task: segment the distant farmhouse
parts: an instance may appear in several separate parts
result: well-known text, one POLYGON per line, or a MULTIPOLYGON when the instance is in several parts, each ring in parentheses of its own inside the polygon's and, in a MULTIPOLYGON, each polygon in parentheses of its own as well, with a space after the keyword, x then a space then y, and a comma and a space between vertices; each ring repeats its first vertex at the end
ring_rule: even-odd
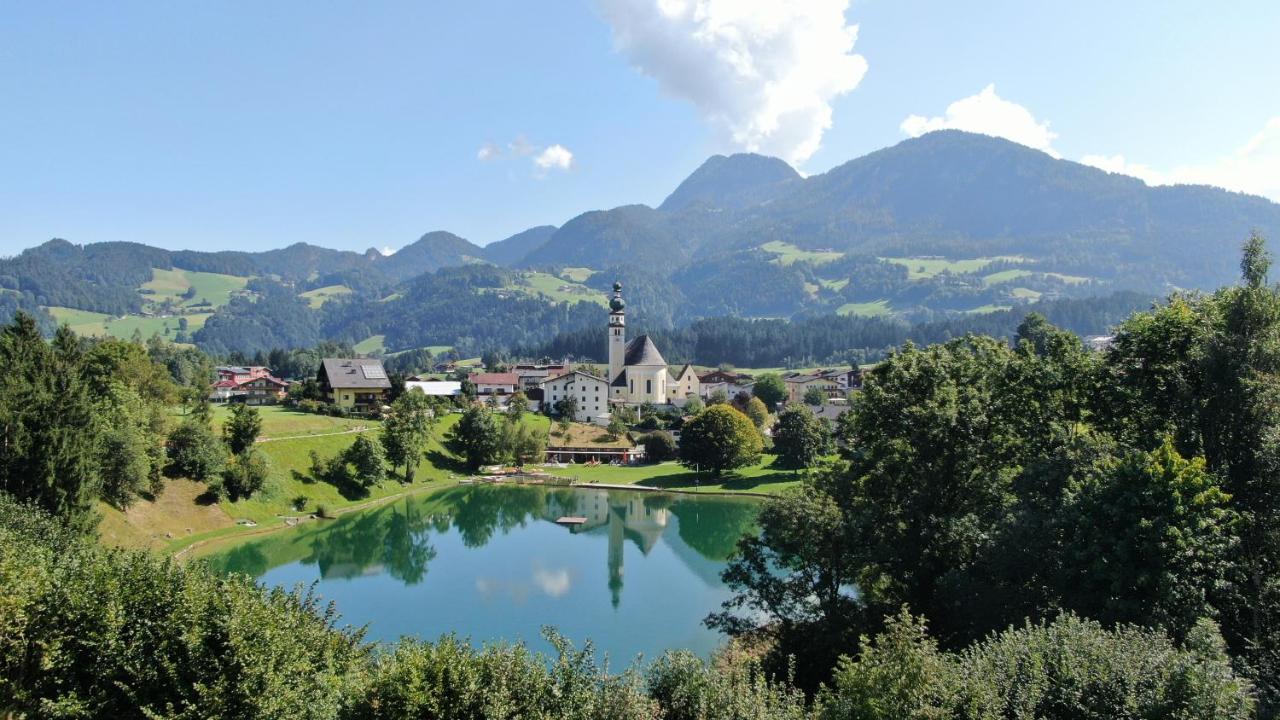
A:
POLYGON ((356 413, 364 413, 379 410, 386 404, 391 385, 381 361, 373 358, 324 358, 318 372, 317 381, 327 402, 356 413))

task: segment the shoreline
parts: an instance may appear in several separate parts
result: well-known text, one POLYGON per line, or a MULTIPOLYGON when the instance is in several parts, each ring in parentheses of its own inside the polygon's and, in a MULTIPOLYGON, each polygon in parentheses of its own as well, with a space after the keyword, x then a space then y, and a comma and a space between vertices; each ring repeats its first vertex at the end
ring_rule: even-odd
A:
MULTIPOLYGON (((387 504, 418 495, 461 486, 487 485, 552 486, 544 483, 496 482, 482 482, 456 480, 437 485, 427 485, 331 510, 331 517, 320 518, 310 514, 292 525, 286 523, 253 529, 243 532, 196 539, 176 551, 163 553, 176 561, 182 562, 201 557, 211 550, 223 545, 294 529, 306 523, 330 520, 349 513, 373 509, 387 504), (192 550, 205 551, 189 557, 192 550)), ((673 494, 677 495, 743 497, 762 500, 772 498, 775 494, 755 491, 668 489, 651 485, 583 482, 575 481, 558 487, 673 494)))

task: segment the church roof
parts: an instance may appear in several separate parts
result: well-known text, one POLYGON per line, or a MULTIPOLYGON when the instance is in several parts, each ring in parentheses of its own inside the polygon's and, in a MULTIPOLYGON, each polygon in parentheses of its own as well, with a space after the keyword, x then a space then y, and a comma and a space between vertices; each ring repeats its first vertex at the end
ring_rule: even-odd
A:
POLYGON ((648 335, 640 335, 627 344, 624 359, 624 366, 667 366, 666 362, 648 335))

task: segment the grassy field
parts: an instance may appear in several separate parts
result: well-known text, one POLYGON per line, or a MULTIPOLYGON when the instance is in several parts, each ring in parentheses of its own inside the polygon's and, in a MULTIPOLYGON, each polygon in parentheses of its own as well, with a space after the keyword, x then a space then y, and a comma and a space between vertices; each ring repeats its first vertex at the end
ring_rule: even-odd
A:
POLYGON ((576 283, 583 283, 596 273, 597 271, 591 268, 585 267, 566 267, 561 270, 560 277, 576 283))
POLYGON ((301 293, 300 296, 306 299, 310 307, 314 309, 323 306, 325 302, 331 299, 348 295, 352 293, 352 289, 342 285, 331 285, 318 288, 301 293))
POLYGON ((607 299, 603 293, 576 282, 543 272, 527 272, 520 275, 522 283, 508 287, 507 289, 519 293, 538 296, 556 302, 574 303, 583 301, 595 303, 603 307, 607 305, 607 299))
POLYGON ((1010 295, 1015 298, 1032 300, 1033 301, 1037 300, 1041 297, 1042 293, 1028 288, 1018 287, 1010 289, 1010 295))
POLYGON ((987 286, 1008 282, 1032 275, 1035 273, 1021 269, 1008 269, 987 275, 983 277, 983 284, 987 286))
MULTIPOLYGON (((170 339, 179 331, 179 316, 161 317, 126 316, 118 318, 106 314, 61 307, 48 307, 46 308, 59 324, 66 323, 76 333, 83 336, 110 336, 130 340, 136 329, 145 339, 157 334, 170 339)), ((212 313, 194 313, 180 316, 186 319, 188 332, 193 332, 203 326, 212 313)))
POLYGON ((877 300, 877 301, 858 303, 848 303, 840 307, 836 312, 841 315, 850 315, 868 317, 873 317, 888 316, 893 312, 889 304, 888 300, 877 300))
POLYGON ((1044 273, 1045 277, 1054 278, 1066 284, 1073 285, 1083 284, 1089 282, 1090 278, 1082 276, 1076 276, 1053 272, 1044 273))
POLYGON ((908 279, 914 280, 931 278, 943 272, 948 272, 955 275, 976 273, 991 264, 998 261, 1015 262, 1027 262, 1026 258, 1019 256, 996 256, 967 259, 953 260, 937 257, 883 257, 879 259, 908 267, 908 279))
MULTIPOLYGON (((263 406, 257 408, 263 421, 263 429, 260 439, 271 439, 296 436, 329 434, 373 427, 377 425, 376 421, 354 418, 339 418, 297 411, 280 406, 263 406)), ((213 408, 212 423, 215 429, 220 431, 223 424, 230 413, 230 405, 218 405, 213 408)))
POLYGON ((386 353, 385 340, 385 335, 373 335, 352 346, 356 353, 363 354, 386 353))
POLYGON ((833 261, 843 257, 843 253, 832 251, 811 251, 802 249, 792 244, 781 241, 772 241, 762 245, 759 249, 777 255, 773 262, 782 265, 790 265, 798 261, 804 261, 816 264, 821 264, 833 261))
POLYGON ((964 311, 967 314, 987 314, 1001 311, 1010 310, 1012 306, 1005 305, 988 304, 964 311))
POLYGON ((216 308, 226 304, 233 293, 244 288, 248 282, 247 278, 221 274, 175 269, 153 269, 152 280, 142 285, 140 289, 154 291, 143 296, 156 302, 171 300, 184 306, 198 305, 206 302, 216 308), (191 288, 195 288, 195 296, 189 300, 182 300, 181 296, 191 288))
POLYGON ((819 279, 819 281, 824 288, 834 291, 839 291, 846 287, 850 281, 846 277, 846 279, 835 280, 819 279))

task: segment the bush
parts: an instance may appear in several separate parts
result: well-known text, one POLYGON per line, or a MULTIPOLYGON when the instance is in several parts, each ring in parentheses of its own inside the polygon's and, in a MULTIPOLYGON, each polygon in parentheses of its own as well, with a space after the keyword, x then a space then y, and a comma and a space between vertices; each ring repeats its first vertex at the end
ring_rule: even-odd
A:
POLYGON ((228 453, 223 443, 203 421, 193 417, 185 420, 170 434, 167 444, 170 473, 201 481, 207 481, 219 475, 225 467, 228 453))
POLYGON ((645 458, 651 462, 663 462, 675 458, 677 451, 675 440, 671 433, 663 431, 655 431, 644 436, 641 441, 645 449, 645 458))

